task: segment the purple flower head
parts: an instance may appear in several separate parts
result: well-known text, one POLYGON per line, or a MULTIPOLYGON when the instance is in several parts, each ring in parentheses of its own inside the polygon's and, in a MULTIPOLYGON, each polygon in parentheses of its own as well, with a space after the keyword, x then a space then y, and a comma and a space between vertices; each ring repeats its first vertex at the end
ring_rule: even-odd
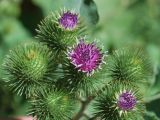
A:
POLYGON ((100 49, 98 47, 97 48, 95 43, 92 43, 88 44, 83 41, 85 40, 80 40, 80 42, 73 48, 69 54, 69 58, 71 59, 72 64, 76 66, 79 70, 80 71, 87 73, 91 73, 92 72, 99 67, 102 61, 102 58, 103 56, 100 49))
POLYGON ((136 105, 137 101, 134 95, 132 95, 134 94, 128 91, 127 91, 125 92, 124 92, 120 95, 117 103, 119 108, 122 110, 127 111, 128 110, 132 110, 136 105))
POLYGON ((59 21, 60 26, 64 28, 65 29, 72 30, 77 26, 78 22, 78 14, 70 12, 71 11, 66 11, 68 12, 63 12, 63 13, 59 19, 58 21, 59 21))

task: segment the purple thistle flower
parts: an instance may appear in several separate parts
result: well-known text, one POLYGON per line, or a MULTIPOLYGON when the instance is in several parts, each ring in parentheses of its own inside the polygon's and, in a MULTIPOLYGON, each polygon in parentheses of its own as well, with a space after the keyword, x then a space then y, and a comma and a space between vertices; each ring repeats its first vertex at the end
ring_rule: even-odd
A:
POLYGON ((120 109, 125 111, 130 110, 132 110, 136 105, 137 101, 134 95, 132 95, 134 94, 128 91, 125 92, 123 92, 119 97, 117 104, 120 109))
POLYGON ((71 59, 72 64, 76 66, 79 70, 80 71, 85 72, 90 74, 92 72, 99 67, 102 62, 102 58, 103 56, 100 49, 96 47, 95 43, 88 44, 83 41, 85 40, 80 40, 80 41, 77 46, 73 48, 69 54, 69 58, 71 59))
POLYGON ((59 23, 61 26, 62 27, 65 29, 73 30, 77 25, 78 23, 78 14, 70 12, 71 11, 66 11, 68 12, 63 12, 63 13, 59 19, 59 21, 58 19, 59 23))

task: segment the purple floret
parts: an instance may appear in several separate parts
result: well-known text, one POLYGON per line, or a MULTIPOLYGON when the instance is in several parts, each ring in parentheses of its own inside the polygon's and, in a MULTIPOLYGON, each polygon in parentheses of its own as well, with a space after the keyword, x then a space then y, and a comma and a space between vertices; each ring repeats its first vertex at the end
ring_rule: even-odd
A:
POLYGON ((135 96, 130 92, 125 92, 120 95, 117 103, 119 108, 122 110, 131 110, 135 107, 137 102, 135 96))
POLYGON ((88 73, 90 73, 99 67, 100 63, 101 65, 103 55, 101 54, 101 50, 98 48, 97 48, 95 43, 88 44, 86 43, 82 40, 77 44, 79 45, 75 46, 69 54, 69 58, 71 59, 72 64, 74 64, 76 68, 77 68, 81 71, 88 73))
POLYGON ((72 30, 77 26, 78 22, 78 15, 75 13, 73 13, 69 11, 65 12, 64 12, 59 19, 59 22, 60 26, 64 28, 65 29, 72 30))

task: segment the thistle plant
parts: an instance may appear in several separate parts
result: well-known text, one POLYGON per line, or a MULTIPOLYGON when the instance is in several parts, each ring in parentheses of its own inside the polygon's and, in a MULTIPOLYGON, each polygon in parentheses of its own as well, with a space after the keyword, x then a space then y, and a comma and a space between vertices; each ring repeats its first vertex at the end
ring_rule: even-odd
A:
POLYGON ((73 45, 76 41, 76 38, 81 35, 83 35, 86 28, 85 28, 80 19, 78 14, 73 11, 63 10, 59 13, 53 13, 51 14, 43 20, 41 22, 38 26, 37 30, 36 28, 37 33, 38 33, 36 37, 37 37, 39 41, 47 45, 50 49, 54 50, 54 51, 58 56, 63 57, 63 52, 65 52, 68 47, 69 46, 73 45))
POLYGON ((113 51, 112 54, 106 50, 94 40, 89 40, 85 36, 86 32, 86 28, 78 13, 70 10, 63 10, 58 13, 52 13, 47 17, 41 21, 36 30, 37 32, 36 41, 19 45, 17 47, 10 51, 5 60, 4 64, 4 68, 6 75, 6 85, 14 92, 19 95, 25 95, 28 100, 31 104, 29 111, 29 113, 39 120, 78 120, 84 117, 84 113, 87 106, 89 105, 93 108, 92 115, 87 115, 87 119, 102 120, 143 120, 143 112, 145 112, 145 104, 143 101, 143 94, 139 88, 139 84, 144 86, 150 76, 151 68, 146 54, 137 47, 133 53, 130 48, 124 48, 113 51), (80 103, 83 105, 80 107, 80 103))
MULTIPOLYGON (((102 118, 100 119, 113 120, 128 120, 128 119, 132 120, 139 119, 137 118, 141 116, 137 116, 139 115, 143 116, 143 113, 145 109, 144 104, 142 99, 142 95, 139 92, 138 88, 133 87, 129 86, 121 85, 111 85, 116 87, 112 88, 114 87, 110 87, 98 97, 96 98, 94 103, 93 104, 95 110, 94 112, 95 116, 102 118)), ((140 119, 142 119, 142 118, 138 118, 140 119)))

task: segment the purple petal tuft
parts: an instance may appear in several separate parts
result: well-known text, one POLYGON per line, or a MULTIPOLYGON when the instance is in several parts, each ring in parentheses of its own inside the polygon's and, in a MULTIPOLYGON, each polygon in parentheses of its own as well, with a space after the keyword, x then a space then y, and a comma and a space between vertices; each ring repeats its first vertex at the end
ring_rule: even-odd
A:
POLYGON ((122 110, 131 110, 135 107, 137 102, 135 96, 130 92, 125 92, 120 95, 117 103, 119 108, 122 110))
POLYGON ((78 23, 78 15, 69 11, 65 12, 64 12, 59 19, 59 24, 65 29, 73 30, 77 25, 78 23))
POLYGON ((103 55, 101 54, 101 50, 100 50, 97 48, 95 43, 87 44, 82 40, 81 40, 76 47, 75 46, 69 54, 69 58, 71 59, 72 65, 73 63, 76 67, 77 68, 81 71, 88 73, 90 73, 99 67, 100 63, 101 65, 103 55))

